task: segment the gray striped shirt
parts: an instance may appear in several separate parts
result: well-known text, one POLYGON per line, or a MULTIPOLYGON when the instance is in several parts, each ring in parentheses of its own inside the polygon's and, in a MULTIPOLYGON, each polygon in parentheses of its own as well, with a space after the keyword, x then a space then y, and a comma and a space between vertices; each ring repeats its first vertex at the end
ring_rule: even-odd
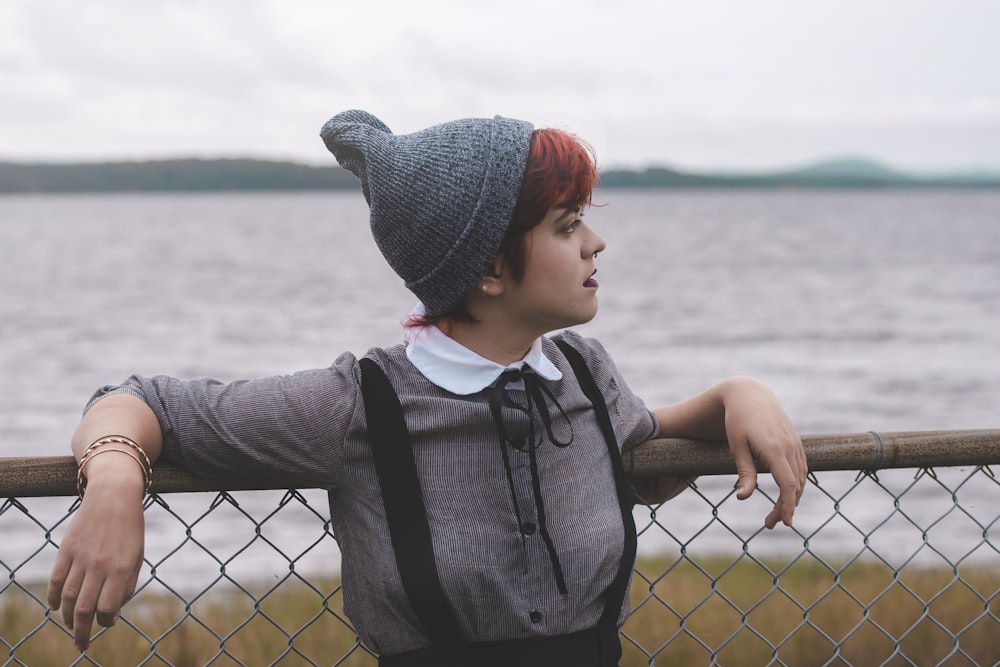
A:
MULTIPOLYGON (((569 419, 569 426, 547 402, 556 437, 561 440, 572 430, 573 442, 562 449, 551 444, 544 428, 535 429, 543 440, 537 450, 539 476, 549 531, 562 565, 568 592, 560 595, 545 547, 537 532, 521 531, 504 469, 497 430, 488 405, 488 389, 468 396, 455 395, 426 380, 407 359, 403 345, 369 351, 368 355, 382 367, 398 393, 406 417, 428 515, 440 579, 466 639, 484 641, 569 633, 595 626, 604 606, 602 594, 614 577, 622 552, 623 530, 607 449, 591 408, 572 371, 553 341, 545 338, 542 351, 564 373, 561 381, 546 383, 569 419)), ((263 477, 292 488, 322 487, 329 491, 332 524, 342 553, 344 608, 368 648, 389 655, 422 647, 429 643, 408 602, 396 568, 368 440, 357 358, 346 352, 328 368, 225 384, 216 381, 134 376, 118 387, 102 387, 93 400, 109 393, 129 392, 145 400, 154 410, 164 433, 163 458, 202 476, 242 474, 263 477)), ((656 435, 656 421, 646 407, 628 388, 600 343, 565 331, 559 335, 582 353, 605 399, 621 446, 627 449, 656 435)), ((509 448, 514 490, 523 519, 534 516, 535 508, 527 453, 509 448)), ((505 407, 504 422, 514 430, 525 416, 505 407)), ((507 389, 513 399, 523 404, 523 391, 507 389)))

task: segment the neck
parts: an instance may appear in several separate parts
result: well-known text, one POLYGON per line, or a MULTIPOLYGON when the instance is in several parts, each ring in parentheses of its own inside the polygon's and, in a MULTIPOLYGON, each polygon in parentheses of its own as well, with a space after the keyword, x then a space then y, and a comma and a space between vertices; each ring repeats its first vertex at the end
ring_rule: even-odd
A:
POLYGON ((535 340, 542 334, 517 330, 516 328, 501 326, 480 320, 475 322, 465 322, 451 321, 441 327, 444 333, 467 348, 487 359, 504 366, 521 360, 526 356, 535 340))

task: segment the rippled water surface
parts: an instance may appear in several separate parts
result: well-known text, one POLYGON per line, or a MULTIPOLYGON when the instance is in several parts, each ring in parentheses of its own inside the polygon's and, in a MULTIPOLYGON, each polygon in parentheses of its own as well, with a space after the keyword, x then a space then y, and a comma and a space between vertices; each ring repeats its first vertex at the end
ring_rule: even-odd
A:
MULTIPOLYGON (((638 193, 610 190, 596 194, 606 204, 587 213, 609 245, 599 260, 601 314, 581 330, 604 340, 633 388, 653 406, 685 397, 730 374, 751 374, 771 384, 803 433, 981 428, 1000 427, 1000 193, 985 191, 739 191, 638 193)), ((0 289, 0 456, 62 456, 81 408, 94 388, 136 372, 232 379, 328 365, 341 351, 394 343, 413 300, 383 262, 368 234, 365 202, 357 193, 315 193, 0 197, 0 289)))

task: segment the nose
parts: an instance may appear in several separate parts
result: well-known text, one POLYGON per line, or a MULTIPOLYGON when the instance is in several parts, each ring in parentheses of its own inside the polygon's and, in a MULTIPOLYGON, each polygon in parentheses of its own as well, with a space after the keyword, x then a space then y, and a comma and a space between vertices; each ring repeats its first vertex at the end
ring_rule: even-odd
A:
POLYGON ((589 258, 605 250, 606 244, 603 238, 595 231, 591 228, 588 227, 591 237, 585 247, 585 257, 589 258))

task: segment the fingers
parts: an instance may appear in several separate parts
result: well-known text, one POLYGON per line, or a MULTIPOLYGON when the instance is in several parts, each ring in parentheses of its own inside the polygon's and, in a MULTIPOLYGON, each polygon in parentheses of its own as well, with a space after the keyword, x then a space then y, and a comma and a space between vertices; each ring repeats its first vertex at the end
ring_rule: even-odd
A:
POLYGON ((60 588, 59 597, 56 607, 60 609, 64 625, 68 628, 72 630, 74 621, 74 612, 81 588, 82 584, 82 577, 80 571, 71 567, 67 574, 63 583, 60 588))
MULTIPOLYGON (((89 645, 92 628, 96 610, 97 601, 100 595, 102 584, 93 577, 84 578, 75 606, 72 610, 72 622, 67 625, 73 630, 75 646, 81 651, 85 651, 89 645)), ((69 611, 64 608, 63 613, 65 618, 69 611)))
POLYGON ((51 611, 58 611, 60 608, 64 586, 69 570, 69 560, 64 551, 60 550, 57 554, 56 560, 51 574, 47 590, 47 602, 51 611))
POLYGON ((757 485, 757 475, 756 464, 748 442, 742 437, 730 443, 730 450, 736 466, 738 475, 737 488, 737 499, 743 500, 751 496, 757 485))
MULTIPOLYGON (((780 522, 791 528, 795 510, 804 492, 808 473, 808 465, 799 436, 795 433, 794 437, 784 438, 783 442, 779 442, 760 447, 762 461, 770 471, 778 487, 779 495, 774 507, 765 518, 765 526, 770 530, 780 522)), ((738 500, 744 500, 751 496, 757 485, 756 464, 750 443, 744 437, 730 443, 731 451, 738 472, 737 496, 738 500)))
POLYGON ((765 520, 765 526, 770 529, 774 527, 779 519, 787 526, 791 527, 794 513, 803 492, 805 479, 799 476, 798 471, 793 471, 792 465, 785 461, 771 471, 779 489, 779 496, 774 508, 765 520))
POLYGON ((804 492, 806 485, 808 473, 808 465, 802 448, 801 439, 796 435, 794 439, 794 445, 788 453, 771 461, 769 466, 773 477, 779 489, 779 495, 774 509, 765 520, 765 525, 769 528, 773 528, 779 520, 787 526, 792 527, 792 518, 804 492))
POLYGON ((780 490, 774 509, 765 517, 765 525, 770 529, 780 521, 790 526, 797 505, 806 485, 808 467, 800 436, 772 392, 757 382, 738 381, 726 384, 723 394, 725 429, 739 478, 737 498, 743 500, 751 495, 757 484, 757 462, 770 471, 780 490))
POLYGON ((124 578, 111 578, 105 581, 98 599, 96 609, 96 622, 103 627, 111 627, 116 624, 121 608, 134 591, 139 571, 137 568, 124 578))
POLYGON ((53 572, 48 591, 48 600, 51 610, 60 610, 64 624, 73 634, 75 647, 82 652, 89 647, 94 620, 102 627, 112 627, 117 621, 120 610, 125 601, 134 590, 138 569, 127 579, 118 580, 110 579, 103 580, 97 576, 81 577, 80 570, 71 568, 65 577, 61 577, 57 569, 53 572))
POLYGON ((84 577, 81 568, 70 565, 69 570, 60 582, 54 572, 49 591, 49 602, 53 609, 59 609, 65 626, 73 632, 74 644, 82 652, 89 646, 90 634, 94 612, 94 602, 99 591, 93 583, 88 583, 84 577))
POLYGON ((117 600, 112 596, 107 595, 105 591, 102 595, 97 604, 95 618, 98 624, 103 627, 111 627, 115 625, 117 621, 120 608, 119 600, 117 600))
MULTIPOLYGON (((780 504, 776 503, 774 508, 765 518, 764 526, 768 529, 773 529, 777 524, 779 520, 782 520, 782 510, 780 504)), ((791 523, 785 525, 790 525, 791 523)))
POLYGON ((797 465, 799 478, 801 482, 799 493, 799 497, 800 499, 805 490, 809 472, 808 461, 802 443, 801 438, 798 439, 799 445, 797 452, 798 456, 797 465))

